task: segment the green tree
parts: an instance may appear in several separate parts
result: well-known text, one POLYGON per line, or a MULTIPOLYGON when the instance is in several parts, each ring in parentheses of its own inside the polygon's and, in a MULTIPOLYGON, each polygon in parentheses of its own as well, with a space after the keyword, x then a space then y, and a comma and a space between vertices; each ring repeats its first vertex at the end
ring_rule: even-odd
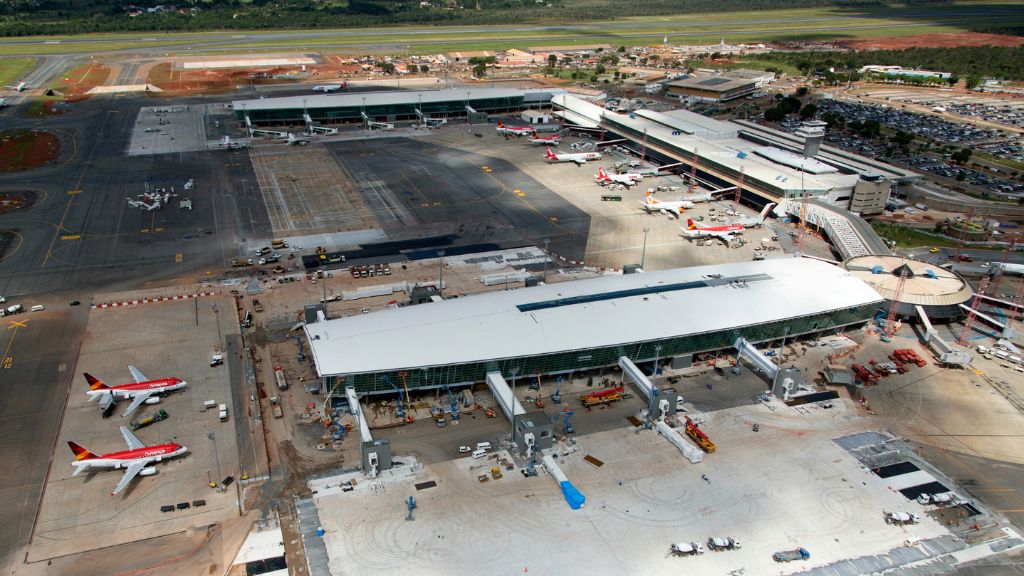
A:
POLYGON ((380 64, 381 71, 385 74, 390 75, 394 74, 396 70, 395 65, 389 62, 385 62, 380 64))
POLYGON ((626 47, 624 46, 620 46, 617 48, 617 52, 622 53, 626 52, 626 47))
POLYGON ((425 64, 420 64, 419 68, 422 73, 426 73, 429 72, 429 65, 425 64))
POLYGON ((548 66, 553 67, 557 65, 558 59, 557 55, 553 54, 549 54, 547 61, 548 61, 548 66))
POLYGON ((972 155, 973 151, 969 148, 965 147, 958 151, 951 154, 951 160, 961 165, 969 161, 972 155))
POLYGON ((606 70, 605 66, 602 64, 597 64, 595 68, 595 73, 599 75, 604 74, 605 74, 606 70))
POLYGON ((764 114, 764 118, 766 121, 777 122, 784 120, 787 114, 779 107, 773 107, 765 110, 764 114))
POLYGON ((482 63, 476 65, 473 69, 474 76, 478 78, 482 78, 486 75, 486 71, 487 65, 482 63))
POLYGON ((786 114, 790 114, 795 113, 801 109, 801 101, 793 96, 789 96, 782 99, 779 104, 779 108, 786 114))
POLYGON ((806 96, 809 90, 808 87, 804 86, 799 86, 795 92, 795 96, 799 98, 806 96))
POLYGON ((971 75, 966 78, 965 85, 968 90, 972 90, 978 87, 981 83, 981 78, 976 75, 971 75))
POLYGON ((802 107, 799 113, 802 118, 806 119, 810 119, 814 117, 817 112, 818 108, 814 103, 810 103, 802 107))

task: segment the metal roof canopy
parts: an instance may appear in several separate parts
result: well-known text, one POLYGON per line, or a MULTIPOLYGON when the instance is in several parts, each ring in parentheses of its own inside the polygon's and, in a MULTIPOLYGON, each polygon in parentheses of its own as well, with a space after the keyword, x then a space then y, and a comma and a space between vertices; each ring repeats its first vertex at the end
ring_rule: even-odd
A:
POLYGON ((404 370, 578 351, 738 328, 881 302, 881 297, 870 286, 844 269, 812 259, 782 258, 767 260, 685 268, 630 275, 614 275, 476 295, 309 324, 304 327, 319 374, 326 376, 404 370), (576 300, 580 303, 523 311, 518 306, 543 302, 576 300), (703 281, 704 286, 664 292, 650 292, 651 287, 685 284, 703 281), (623 297, 595 300, 593 296, 623 291, 623 297), (751 281, 736 281, 744 276, 762 278, 751 281))
POLYGON ((476 88, 467 90, 453 89, 406 91, 359 92, 339 94, 317 94, 232 101, 233 108, 247 112, 261 110, 312 109, 358 107, 365 106, 416 105, 420 103, 461 102, 468 102, 498 98, 508 98, 525 97, 529 94, 553 93, 555 91, 532 91, 516 89, 494 88, 476 88))

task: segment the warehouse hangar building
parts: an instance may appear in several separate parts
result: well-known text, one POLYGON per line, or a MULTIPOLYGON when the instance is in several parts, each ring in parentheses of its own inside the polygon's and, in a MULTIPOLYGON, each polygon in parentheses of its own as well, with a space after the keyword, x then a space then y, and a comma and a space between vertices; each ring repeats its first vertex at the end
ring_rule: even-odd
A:
POLYGON ((685 365, 694 354, 732 348, 740 336, 755 344, 830 331, 871 320, 884 301, 868 284, 843 269, 816 259, 786 258, 609 276, 475 295, 304 325, 315 364, 327 391, 353 386, 359 394, 393 393, 392 383, 418 389, 481 383, 489 372, 499 371, 507 379, 570 373, 616 365, 622 355, 637 363, 674 359, 685 365))

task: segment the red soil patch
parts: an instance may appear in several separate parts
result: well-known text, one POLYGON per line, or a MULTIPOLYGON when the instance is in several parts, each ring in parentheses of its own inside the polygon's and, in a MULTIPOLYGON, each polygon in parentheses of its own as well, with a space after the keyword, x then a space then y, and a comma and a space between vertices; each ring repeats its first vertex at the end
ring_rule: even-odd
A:
POLYGON ((26 131, 17 131, 0 135, 0 171, 9 172, 26 170, 40 166, 57 158, 59 154, 60 146, 58 138, 52 134, 44 132, 26 131))
POLYGON ((168 62, 157 64, 150 69, 146 81, 165 92, 178 93, 230 91, 243 84, 283 84, 300 81, 328 81, 355 76, 362 72, 359 65, 342 64, 337 57, 329 57, 326 63, 307 65, 305 73, 300 72, 300 66, 276 67, 250 67, 188 70, 175 68, 168 62), (274 75, 287 75, 287 78, 273 78, 274 75))
POLYGON ((96 63, 92 63, 72 69, 64 75, 54 88, 62 93, 66 101, 82 100, 88 97, 87 92, 93 88, 101 85, 109 78, 111 71, 106 66, 96 63))
POLYGON ((845 46, 862 50, 883 49, 893 49, 897 50, 912 48, 950 47, 995 46, 1016 46, 1024 44, 1024 37, 982 33, 966 32, 962 33, 943 33, 916 35, 901 37, 867 38, 842 42, 845 46))

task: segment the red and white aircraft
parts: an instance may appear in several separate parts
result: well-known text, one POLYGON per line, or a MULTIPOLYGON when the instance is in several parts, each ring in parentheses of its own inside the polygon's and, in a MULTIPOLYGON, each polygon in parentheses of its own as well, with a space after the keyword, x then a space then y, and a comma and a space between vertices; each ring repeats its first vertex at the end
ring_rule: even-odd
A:
POLYGON ((534 131, 531 138, 528 140, 531 145, 550 145, 557 146, 560 142, 561 136, 557 135, 539 136, 536 131, 534 131))
POLYGON ((770 202, 757 217, 749 218, 744 218, 739 221, 724 225, 707 227, 699 227, 690 219, 687 220, 687 227, 682 229, 687 236, 696 238, 707 237, 715 237, 727 242, 731 240, 734 234, 740 233, 746 228, 760 226, 763 222, 767 214, 775 204, 770 202))
POLYGON ((501 134, 507 134, 519 136, 529 135, 535 131, 532 126, 505 126, 502 121, 498 121, 496 131, 501 134))
POLYGON ((72 476, 78 476, 81 472, 94 468, 102 468, 125 469, 124 474, 111 495, 115 495, 122 491, 136 475, 149 476, 156 474, 157 470, 151 465, 166 459, 170 459, 185 454, 188 450, 185 446, 175 443, 169 443, 146 446, 125 427, 119 428, 128 446, 127 450, 97 455, 76 443, 68 440, 69 446, 75 456, 75 461, 71 463, 75 470, 72 476))
POLYGON ((682 199, 675 201, 660 201, 656 199, 652 193, 648 191, 645 196, 645 200, 641 202, 645 211, 649 213, 656 211, 663 213, 669 213, 674 214, 676 218, 680 218, 683 211, 695 207, 692 201, 682 199))
POLYGON ((732 239, 734 234, 740 233, 744 230, 744 226, 737 224, 732 224, 708 227, 699 227, 694 223, 692 219, 688 219, 686 228, 682 229, 686 235, 692 238, 712 237, 720 239, 727 243, 732 239))
POLYGON ((136 382, 117 385, 111 387, 88 373, 83 373, 91 389, 87 392, 90 402, 102 398, 132 398, 132 402, 122 416, 126 416, 134 411, 144 402, 154 404, 159 402, 159 398, 154 395, 180 389, 187 386, 187 382, 175 377, 152 380, 147 379, 136 367, 129 365, 128 368, 136 382))
POLYGON ((602 154, 598 152, 572 153, 567 153, 555 154, 550 147, 547 148, 545 157, 548 162, 572 162, 581 165, 591 160, 596 160, 601 158, 602 154))
POLYGON ((638 173, 610 174, 604 171, 602 166, 595 178, 598 183, 615 183, 622 184, 628 187, 634 185, 644 177, 638 173))

